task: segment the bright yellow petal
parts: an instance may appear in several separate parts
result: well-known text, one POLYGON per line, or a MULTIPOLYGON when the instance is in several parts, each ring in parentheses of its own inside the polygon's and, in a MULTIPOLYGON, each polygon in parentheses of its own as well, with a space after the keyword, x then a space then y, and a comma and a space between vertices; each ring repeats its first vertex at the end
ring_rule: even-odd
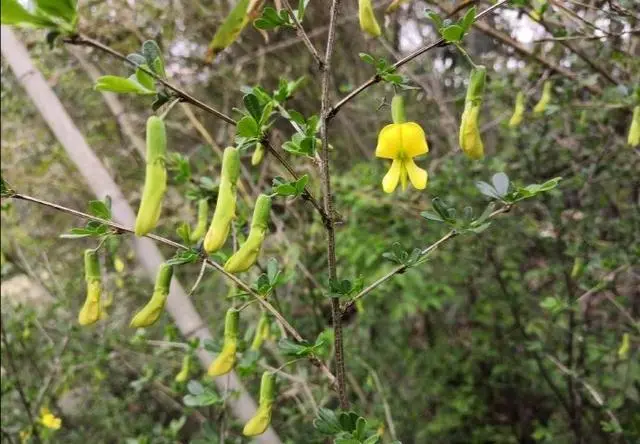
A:
POLYGON ((388 172, 383 179, 382 183, 383 189, 386 193, 392 193, 396 188, 399 182, 402 164, 402 161, 398 159, 394 159, 390 168, 388 172))
POLYGON ((428 152, 428 147, 424 130, 422 129, 420 125, 414 122, 406 122, 408 123, 398 124, 401 126, 402 148, 403 151, 407 156, 414 157, 428 152))
POLYGON ((425 189, 427 184, 428 178, 427 171, 417 166, 412 158, 405 161, 405 168, 408 174, 410 180, 415 189, 421 190, 425 189))
POLYGON ((376 157, 393 159, 397 156, 402 143, 402 135, 401 124, 388 124, 380 132, 378 136, 378 144, 376 150, 376 157))

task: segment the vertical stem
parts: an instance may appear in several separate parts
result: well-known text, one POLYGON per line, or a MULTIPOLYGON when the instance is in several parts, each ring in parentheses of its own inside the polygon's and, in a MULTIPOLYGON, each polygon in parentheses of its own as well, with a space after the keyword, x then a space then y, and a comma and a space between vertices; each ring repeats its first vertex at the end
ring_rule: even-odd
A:
POLYGON ((11 346, 4 328, 4 319, 0 319, 0 325, 2 342, 5 347, 5 352, 7 357, 7 361, 16 381, 15 387, 18 393, 24 408, 32 430, 34 441, 39 444, 41 444, 42 440, 38 431, 36 422, 31 410, 31 405, 24 392, 20 383, 19 377, 20 373, 15 365, 14 358, 11 346))
MULTIPOLYGON (((335 39, 336 20, 339 0, 333 0, 330 12, 330 19, 324 63, 322 67, 321 125, 321 138, 322 142, 321 157, 321 178, 323 190, 323 201, 324 211, 326 215, 325 224, 327 235, 327 250, 329 277, 332 282, 337 277, 336 266, 334 212, 331 190, 327 124, 329 109, 329 88, 331 69, 331 61, 335 39)), ((338 298, 332 298, 331 303, 334 334, 335 361, 338 393, 340 402, 340 407, 344 409, 348 408, 345 386, 345 368, 340 305, 338 298)))

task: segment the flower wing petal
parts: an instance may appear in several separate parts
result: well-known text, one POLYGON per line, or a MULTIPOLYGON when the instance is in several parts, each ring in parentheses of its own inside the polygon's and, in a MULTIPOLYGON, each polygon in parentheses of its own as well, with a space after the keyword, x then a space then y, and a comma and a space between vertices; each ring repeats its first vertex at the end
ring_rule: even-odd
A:
POLYGON ((378 136, 378 142, 376 150, 376 157, 394 159, 398 154, 399 150, 402 145, 402 132, 400 124, 388 124, 380 132, 378 136))
POLYGON ((402 161, 398 159, 394 159, 388 172, 384 177, 382 182, 383 190, 387 193, 392 193, 396 188, 399 182, 402 163, 402 161))
POLYGON ((428 147, 425 133, 421 126, 414 122, 409 122, 401 124, 402 149, 405 154, 410 157, 414 157, 428 152, 428 147))
POLYGON ((428 179, 428 175, 427 171, 417 166, 413 160, 414 159, 407 159, 405 162, 405 168, 409 176, 409 178, 412 184, 416 189, 421 190, 425 189, 427 184, 428 179))

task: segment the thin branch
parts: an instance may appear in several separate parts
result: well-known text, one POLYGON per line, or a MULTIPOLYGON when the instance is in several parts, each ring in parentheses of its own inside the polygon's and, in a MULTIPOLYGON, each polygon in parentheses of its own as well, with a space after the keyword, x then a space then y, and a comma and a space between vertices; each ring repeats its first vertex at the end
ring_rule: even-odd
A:
POLYGON ((84 35, 78 34, 63 40, 67 44, 80 45, 93 47, 109 54, 119 59, 133 67, 142 71, 151 76, 161 84, 175 93, 183 100, 196 106, 202 109, 224 121, 232 125, 236 125, 236 121, 232 118, 202 102, 185 91, 177 87, 164 79, 149 69, 136 63, 120 53, 96 40, 84 35))
MULTIPOLYGON (((344 306, 342 310, 342 316, 353 307, 357 301, 394 276, 407 270, 409 266, 404 264, 396 267, 386 274, 362 290, 348 302, 344 306)), ((447 241, 454 237, 458 234, 456 230, 451 230, 436 242, 425 248, 421 251, 419 260, 423 259, 447 241)), ((492 212, 487 218, 488 220, 500 214, 508 212, 512 207, 511 203, 502 207, 492 212)))
MULTIPOLYGON (((201 259, 210 267, 222 273, 228 279, 232 281, 239 287, 254 298, 280 322, 288 333, 299 342, 305 341, 300 334, 275 308, 275 307, 256 292, 246 283, 236 276, 226 271, 221 265, 202 254, 201 259)), ((114 229, 115 233, 136 233, 133 228, 126 227, 118 223, 100 218, 57 204, 19 193, 11 193, 8 197, 35 203, 61 211, 84 219, 98 222, 114 229)), ((143 237, 146 237, 180 250, 190 250, 190 248, 172 240, 150 233, 143 237)), ((308 359, 323 372, 333 385, 336 378, 327 367, 316 356, 312 355, 308 359)))
MULTIPOLYGON (((327 118, 330 120, 335 116, 344 105, 368 88, 382 80, 380 76, 376 75, 362 84, 338 102, 329 110, 327 118)), ((431 50, 437 47, 446 45, 445 39, 441 38, 440 39, 411 53, 393 64, 393 67, 397 69, 410 61, 431 50)), ((475 20, 476 21, 506 3, 509 0, 502 0, 476 15, 475 20)))
MULTIPOLYGON (((94 39, 83 35, 76 35, 63 40, 67 44, 89 46, 107 53, 138 69, 139 69, 151 76, 166 87, 176 93, 183 101, 194 105, 230 124, 235 126, 238 123, 230 117, 205 104, 185 91, 162 78, 152 71, 144 67, 137 64, 122 54, 94 39)), ((274 156, 289 172, 297 180, 298 176, 288 162, 275 149, 270 143, 266 142, 269 150, 274 156)), ((326 225, 326 216, 317 200, 313 196, 306 186, 305 191, 302 197, 306 200, 310 202, 319 213, 326 225)))
POLYGON ((7 338, 6 332, 4 328, 4 319, 0 319, 1 336, 5 349, 8 364, 12 371, 16 380, 15 387, 18 393, 30 423, 34 438, 37 443, 43 443, 37 429, 37 425, 32 413, 30 404, 23 390, 18 377, 20 373, 16 367, 11 346, 7 338))
MULTIPOLYGON (((339 0, 333 0, 331 5, 328 34, 322 74, 321 97, 321 133, 322 149, 320 154, 321 160, 321 180, 323 191, 323 200, 324 212, 326 216, 325 225, 327 236, 327 257, 330 282, 337 279, 333 199, 331 189, 328 134, 329 86, 331 75, 331 62, 335 40, 336 22, 339 0)), ((336 370, 338 392, 340 407, 345 411, 348 407, 348 402, 346 394, 344 352, 342 332, 342 316, 339 298, 331 298, 331 308, 334 333, 335 366, 336 370)))
POLYGON ((305 31, 295 12, 287 0, 282 0, 282 2, 296 26, 298 36, 300 37, 318 65, 321 71, 324 69, 324 62, 321 58, 318 52, 311 41, 308 35, 305 31))

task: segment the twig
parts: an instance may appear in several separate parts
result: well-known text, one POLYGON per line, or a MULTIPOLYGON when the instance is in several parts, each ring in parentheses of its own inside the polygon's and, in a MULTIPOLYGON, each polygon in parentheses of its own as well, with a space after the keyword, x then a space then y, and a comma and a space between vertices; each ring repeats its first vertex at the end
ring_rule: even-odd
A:
POLYGON ((68 334, 64 339, 59 351, 56 356, 54 360, 54 365, 56 366, 53 371, 49 372, 49 373, 36 399, 34 406, 34 411, 38 412, 43 401, 44 397, 50 386, 54 378, 60 370, 60 359, 62 355, 65 351, 67 347, 70 338, 68 334))
POLYGON ((389 431, 392 440, 396 441, 397 436, 393 419, 390 407, 385 395, 383 387, 378 374, 375 369, 361 359, 362 364, 367 367, 370 372, 377 390, 381 398, 383 405, 385 416, 386 421, 389 427, 389 431))
MULTIPOLYGON (((355 89, 350 93, 334 105, 329 111, 327 116, 328 120, 332 119, 344 105, 368 88, 382 80, 380 76, 375 75, 355 89)), ((417 50, 394 63, 392 66, 397 69, 410 61, 434 48, 445 45, 446 43, 444 39, 440 38, 440 39, 432 43, 417 50)), ((502 0, 476 15, 475 19, 476 21, 506 3, 509 0, 502 0)))
POLYGON ((67 44, 80 45, 93 47, 107 53, 140 70, 151 76, 161 84, 175 93, 184 100, 200 108, 230 124, 236 125, 236 121, 232 118, 202 102, 185 91, 165 80, 149 69, 136 63, 125 56, 100 42, 85 35, 78 34, 63 40, 67 44))
MULTIPOLYGON (((331 61, 335 42, 336 20, 339 0, 333 0, 331 6, 329 28, 322 73, 321 100, 321 133, 322 149, 320 154, 321 160, 321 180, 323 191, 323 205, 326 218, 324 222, 327 235, 327 255, 329 278, 331 282, 337 279, 336 260, 333 199, 331 188, 329 154, 328 131, 329 87, 331 71, 331 61)), ((342 317, 339 299, 334 297, 331 301, 331 307, 334 335, 335 363, 339 401, 342 409, 348 409, 348 402, 345 387, 345 368, 342 329, 342 317)))
MULTIPOLYGON (((218 263, 205 256, 201 256, 201 260, 211 267, 223 274, 226 278, 232 281, 250 295, 258 300, 261 305, 270 312, 298 342, 304 342, 303 338, 297 330, 277 311, 273 305, 264 299, 248 285, 243 281, 234 275, 228 272, 218 263)), ((88 220, 95 221, 108 226, 114 229, 116 233, 135 233, 134 228, 129 228, 115 222, 103 219, 57 204, 19 193, 12 193, 6 197, 28 201, 52 208, 88 220)), ((146 237, 181 250, 190 250, 190 248, 172 240, 150 233, 145 236, 146 237)), ((323 363, 314 355, 310 355, 309 360, 325 374, 332 384, 335 382, 335 377, 324 363, 323 363)))
POLYGON ((7 361, 14 375, 16 382, 15 387, 18 393, 30 423, 34 438, 37 443, 42 443, 37 427, 36 423, 31 410, 31 406, 23 390, 18 377, 19 373, 14 363, 12 349, 7 338, 5 329, 4 328, 4 319, 0 319, 0 325, 2 341, 5 347, 5 352, 7 357, 7 361))
POLYGON ((602 408, 607 414, 611 420, 616 426, 616 433, 620 434, 622 430, 621 424, 613 412, 609 408, 605 407, 604 398, 593 386, 575 374, 576 373, 565 366, 553 356, 546 354, 546 358, 550 361, 564 374, 580 383, 588 392, 600 408, 602 408))
POLYGON ((206 267, 206 264, 207 263, 203 262, 197 278, 194 284, 190 290, 188 294, 188 296, 192 296, 203 278, 206 267))
POLYGON ((321 71, 324 69, 324 63, 320 56, 318 52, 311 41, 308 35, 305 31, 297 16, 287 0, 282 0, 283 4, 289 13, 290 16, 294 22, 296 27, 298 36, 300 37, 306 46, 318 65, 321 71))
MULTIPOLYGON (((355 304, 358 300, 397 274, 401 273, 410 268, 404 264, 396 267, 386 274, 362 290, 348 302, 345 305, 342 310, 342 315, 349 311, 355 304)), ((458 234, 455 230, 451 230, 436 242, 423 249, 420 254, 420 259, 424 258, 437 249, 441 245, 458 234)), ((500 214, 508 212, 513 206, 509 204, 502 207, 496 210, 489 215, 487 219, 488 220, 500 214)))

